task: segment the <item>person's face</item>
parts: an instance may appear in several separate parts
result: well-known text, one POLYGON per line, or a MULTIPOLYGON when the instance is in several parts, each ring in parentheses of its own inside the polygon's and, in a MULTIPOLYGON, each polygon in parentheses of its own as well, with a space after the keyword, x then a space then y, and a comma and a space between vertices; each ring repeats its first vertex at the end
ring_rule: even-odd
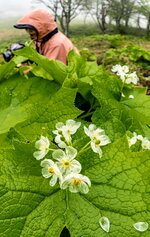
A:
POLYGON ((26 31, 30 36, 31 39, 35 41, 37 40, 37 32, 33 29, 26 29, 26 31))

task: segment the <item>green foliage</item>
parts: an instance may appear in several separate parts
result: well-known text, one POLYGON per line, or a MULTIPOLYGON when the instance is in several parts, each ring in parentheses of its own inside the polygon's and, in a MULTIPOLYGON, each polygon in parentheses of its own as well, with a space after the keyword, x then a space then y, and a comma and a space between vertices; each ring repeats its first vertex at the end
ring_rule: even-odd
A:
MULTIPOLYGON (((139 87, 131 86, 130 91, 135 99, 122 98, 122 82, 113 74, 102 66, 98 66, 96 62, 90 62, 71 51, 68 57, 68 62, 67 66, 58 61, 49 60, 38 54, 31 47, 27 47, 16 52, 16 56, 9 62, 0 66, 0 141, 1 145, 0 158, 0 237, 58 237, 63 236, 62 230, 64 229, 64 236, 69 237, 69 232, 71 237, 97 237, 101 236, 120 237, 127 236, 142 237, 150 237, 150 228, 141 234, 132 225, 137 222, 147 222, 150 226, 150 187, 149 183, 150 173, 150 150, 133 151, 129 148, 126 134, 134 131, 150 138, 150 98, 145 93, 145 89, 139 87), (77 157, 82 166, 83 174, 89 177, 91 181, 91 187, 88 194, 71 193, 66 190, 61 190, 58 185, 51 187, 48 180, 42 177, 39 162, 33 156, 35 142, 40 135, 46 136, 53 142, 53 131, 57 122, 64 122, 68 119, 75 119, 87 126, 92 123, 104 130, 112 142, 103 148, 103 155, 101 159, 89 149, 77 157), (22 56, 33 61, 27 79, 16 65, 23 60, 22 56), (110 230, 107 234, 99 225, 99 220, 103 215, 110 219, 110 230), (84 104, 89 104, 85 109, 84 104), (65 226, 70 232, 66 231, 65 226)), ((78 151, 84 146, 85 136, 83 130, 76 133, 74 145, 78 151)), ((132 51, 131 55, 135 60, 136 56, 132 51)))
POLYGON ((133 45, 131 44, 126 47, 117 49, 111 49, 106 52, 106 56, 104 60, 104 63, 109 63, 113 61, 115 65, 116 62, 116 64, 120 62, 123 64, 127 64, 131 63, 131 64, 133 68, 135 64, 137 68, 138 67, 142 67, 140 68, 150 69, 149 62, 150 64, 150 52, 145 49, 144 48, 137 45, 133 45))

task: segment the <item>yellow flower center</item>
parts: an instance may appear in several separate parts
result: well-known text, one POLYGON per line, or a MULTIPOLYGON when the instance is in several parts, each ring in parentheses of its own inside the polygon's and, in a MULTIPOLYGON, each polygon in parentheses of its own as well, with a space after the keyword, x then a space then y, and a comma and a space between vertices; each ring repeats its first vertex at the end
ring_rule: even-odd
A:
POLYGON ((69 168, 71 166, 71 162, 70 161, 62 160, 62 164, 64 168, 69 168))
POLYGON ((93 138, 93 142, 94 142, 96 146, 100 146, 101 141, 95 137, 93 138))
POLYGON ((51 167, 49 167, 48 170, 49 173, 53 175, 55 174, 54 169, 51 167))
POLYGON ((74 185, 79 186, 81 184, 81 180, 77 178, 75 178, 71 181, 71 185, 74 185))

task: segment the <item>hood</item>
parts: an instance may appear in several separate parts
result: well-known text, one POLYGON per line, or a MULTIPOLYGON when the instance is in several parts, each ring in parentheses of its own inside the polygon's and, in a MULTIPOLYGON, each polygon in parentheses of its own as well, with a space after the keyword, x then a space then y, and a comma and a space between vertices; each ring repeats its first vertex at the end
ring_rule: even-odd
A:
MULTIPOLYGON (((26 14, 23 18, 20 19, 14 27, 19 28, 23 28, 22 25, 28 25, 32 26, 37 30, 38 34, 38 41, 40 40, 49 33, 53 31, 57 26, 56 22, 55 22, 53 17, 47 10, 41 9, 35 9, 26 14)), ((25 26, 24 28, 26 28, 25 26)))

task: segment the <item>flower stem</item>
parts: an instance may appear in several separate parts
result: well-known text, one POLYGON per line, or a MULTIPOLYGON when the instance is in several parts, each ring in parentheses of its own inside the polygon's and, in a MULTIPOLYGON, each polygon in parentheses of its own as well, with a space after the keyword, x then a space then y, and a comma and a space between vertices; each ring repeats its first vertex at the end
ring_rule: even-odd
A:
POLYGON ((67 188, 66 191, 66 206, 67 208, 65 209, 69 210, 69 196, 67 188))
POLYGON ((90 148, 87 146, 89 146, 91 142, 90 140, 78 153, 79 154, 86 150, 88 148, 86 147, 90 148))
POLYGON ((56 149, 49 148, 49 151, 55 151, 56 149))

